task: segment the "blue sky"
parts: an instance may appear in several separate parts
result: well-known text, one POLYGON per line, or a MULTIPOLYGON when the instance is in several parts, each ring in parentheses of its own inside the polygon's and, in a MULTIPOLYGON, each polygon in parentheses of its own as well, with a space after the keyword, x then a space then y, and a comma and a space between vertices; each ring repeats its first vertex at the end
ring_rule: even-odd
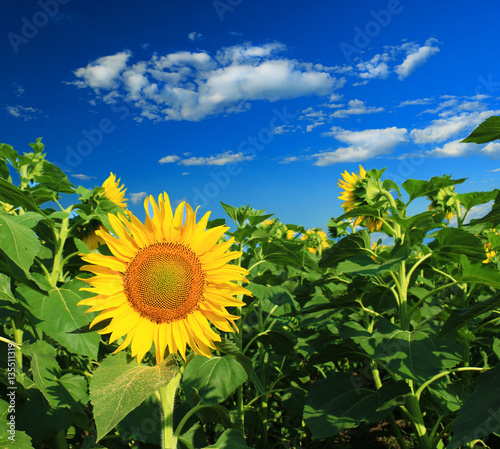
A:
POLYGON ((343 171, 357 171, 360 163, 367 169, 387 167, 387 174, 399 183, 408 178, 424 179, 443 174, 470 178, 458 191, 490 190, 500 185, 500 142, 483 145, 457 143, 490 115, 500 115, 500 76, 498 19, 500 5, 494 1, 363 0, 344 2, 321 0, 309 3, 293 0, 262 0, 118 1, 45 0, 10 3, 2 11, 0 118, 1 142, 13 145, 19 151, 28 151, 28 143, 42 136, 50 160, 66 170, 73 184, 91 188, 102 183, 112 171, 126 184, 130 208, 141 218, 144 214, 142 202, 145 195, 167 192, 173 202, 183 200, 213 212, 213 218, 224 217, 220 201, 236 206, 248 204, 275 214, 282 222, 324 228, 330 217, 342 214, 337 181, 343 171))

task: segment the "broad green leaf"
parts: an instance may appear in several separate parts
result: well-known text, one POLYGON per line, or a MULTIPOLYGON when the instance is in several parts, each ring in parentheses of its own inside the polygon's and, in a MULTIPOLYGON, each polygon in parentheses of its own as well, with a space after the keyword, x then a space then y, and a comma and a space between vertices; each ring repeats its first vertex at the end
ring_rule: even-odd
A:
POLYGON ((362 422, 377 422, 385 417, 395 406, 404 402, 404 396, 410 392, 409 388, 405 382, 387 381, 379 391, 366 387, 361 378, 340 373, 334 373, 312 385, 308 393, 306 405, 304 409, 304 417, 307 427, 311 430, 313 438, 328 438, 336 435, 344 429, 356 427, 362 422))
POLYGON ((429 181, 421 180, 409 179, 402 184, 402 186, 409 195, 410 197, 410 202, 419 197, 428 196, 442 188, 463 183, 467 179, 465 178, 454 180, 444 176, 442 177, 432 177, 429 181))
POLYGON ((386 272, 395 272, 398 268, 403 260, 407 259, 408 255, 401 254, 398 258, 390 259, 380 264, 375 263, 369 256, 357 256, 338 264, 337 269, 342 273, 346 273, 357 274, 365 276, 377 276, 386 272))
POLYGON ((79 292, 80 288, 87 285, 82 281, 74 279, 68 283, 50 290, 48 294, 42 293, 23 285, 18 288, 17 294, 22 297, 31 313, 39 320, 38 327, 63 345, 71 352, 97 359, 99 345, 101 338, 97 332, 93 332, 82 334, 71 333, 89 324, 95 315, 85 313, 88 307, 77 306, 78 302, 92 294, 85 292, 79 292))
POLYGON ((29 192, 20 190, 20 189, 4 179, 0 178, 0 200, 16 207, 21 207, 26 210, 35 212, 44 214, 43 213, 29 192))
POLYGON ((262 342, 266 345, 270 345, 274 353, 285 355, 289 354, 292 350, 296 344, 297 338, 294 334, 283 329, 279 329, 275 326, 273 329, 269 329, 258 333, 257 339, 262 342))
POLYGON ((465 309, 455 309, 444 323, 438 336, 438 338, 442 338, 454 332, 475 318, 486 313, 500 308, 500 293, 496 293, 496 294, 484 301, 476 303, 472 306, 465 309))
POLYGON ((301 269, 304 265, 311 266, 310 259, 306 257, 299 251, 303 250, 303 246, 300 246, 292 242, 275 243, 277 242, 263 242, 262 247, 265 260, 278 264, 287 266, 291 265, 301 269))
POLYGON ((196 355, 187 365, 184 372, 182 383, 187 395, 191 389, 196 388, 204 404, 217 404, 223 401, 241 385, 245 382, 248 376, 246 371, 236 359, 230 356, 216 357, 209 359, 202 356, 196 355))
MULTIPOLYGON (((161 405, 154 394, 146 398, 142 403, 123 418, 115 427, 119 434, 124 439, 133 439, 161 447, 161 434, 162 426, 161 405)), ((177 413, 177 405, 174 413, 177 413)))
POLYGON ((500 117, 496 116, 492 116, 487 119, 478 126, 467 138, 463 139, 460 143, 472 143, 481 144, 496 140, 500 138, 500 117))
POLYGON ((203 449, 249 449, 249 446, 247 445, 244 437, 240 431, 233 429, 229 429, 222 434, 214 445, 208 446, 203 449))
POLYGON ((108 356, 94 372, 90 385, 90 397, 94 410, 94 417, 97 429, 97 442, 103 437, 114 427, 130 412, 140 405, 145 399, 156 391, 170 382, 178 372, 179 368, 174 358, 170 358, 155 366, 137 365, 135 359, 128 363, 126 354, 121 352, 115 355, 108 356))
POLYGON ((1 158, 8 161, 15 167, 16 167, 15 163, 18 157, 18 154, 11 145, 0 143, 0 158, 1 158))
POLYGON ((85 413, 85 406, 87 405, 89 398, 87 390, 88 390, 88 385, 87 380, 83 376, 66 373, 60 377, 60 381, 73 398, 75 401, 76 408, 74 406, 72 411, 76 412, 85 413))
POLYGON ((207 405, 197 411, 203 423, 209 422, 222 424, 226 429, 232 428, 241 430, 241 426, 232 422, 230 413, 224 406, 220 405, 207 405))
POLYGON ((498 192, 491 210, 488 214, 478 220, 474 220, 471 224, 470 222, 469 225, 474 225, 482 223, 490 223, 493 227, 497 226, 500 222, 500 192, 498 192))
POLYGON ((467 211, 473 207, 478 205, 487 203, 495 199, 499 191, 497 188, 491 191, 473 192, 457 194, 457 198, 467 211))
POLYGON ((500 272, 488 264, 478 263, 472 265, 465 255, 462 255, 460 259, 461 271, 461 276, 457 280, 462 283, 475 283, 484 284, 496 288, 500 288, 500 272))
MULTIPOLYGON (((33 374, 33 378, 37 387, 48 401, 50 405, 57 408, 64 407, 72 408, 78 405, 74 397, 61 380, 60 367, 56 360, 56 350, 45 341, 40 340, 31 345, 28 343, 23 344, 22 350, 31 360, 30 366, 33 374)), ((72 386, 73 393, 76 394, 75 390, 72 386)))
POLYGON ((371 334, 356 323, 345 323, 341 335, 351 338, 363 348, 367 354, 384 363, 389 370, 405 378, 421 383, 431 378, 444 370, 452 368, 461 362, 461 351, 459 346, 451 340, 435 339, 435 332, 430 329, 420 329, 412 331, 406 331, 385 319, 379 319, 376 324, 376 330, 371 334))
POLYGON ((54 191, 58 192, 71 194, 75 192, 74 187, 71 183, 66 175, 60 168, 45 160, 42 162, 41 173, 34 175, 34 181, 54 191))
POLYGON ((323 253, 320 263, 320 267, 325 268, 335 266, 340 262, 354 256, 362 255, 366 255, 366 249, 370 249, 370 234, 365 230, 363 230, 349 235, 342 239, 332 247, 327 249, 323 253))
POLYGON ((484 246, 479 238, 462 229, 448 227, 440 230, 437 234, 434 241, 429 244, 429 248, 433 251, 433 255, 446 259, 454 259, 458 260, 462 254, 469 258, 481 261, 485 259, 485 253, 484 246))
POLYGON ((500 430, 500 365, 496 365, 491 371, 481 374, 478 379, 474 393, 466 399, 464 404, 457 413, 452 432, 453 436, 451 441, 446 449, 454 449, 460 447, 465 447, 470 441, 484 437, 500 430))
POLYGON ((247 374, 248 378, 254 383, 261 393, 265 393, 265 390, 261 383, 260 379, 257 376, 253 367, 252 361, 241 353, 236 345, 233 341, 222 338, 220 342, 214 342, 217 350, 234 358, 243 368, 247 374))
POLYGON ((9 216, 0 214, 0 249, 18 266, 24 271, 28 271, 33 263, 35 256, 41 247, 41 243, 35 234, 30 228, 18 223, 9 216))
POLYGON ((14 221, 18 224, 25 226, 31 229, 37 225, 40 221, 46 219, 46 216, 35 212, 27 211, 29 212, 24 213, 20 215, 14 215, 8 216, 14 221))

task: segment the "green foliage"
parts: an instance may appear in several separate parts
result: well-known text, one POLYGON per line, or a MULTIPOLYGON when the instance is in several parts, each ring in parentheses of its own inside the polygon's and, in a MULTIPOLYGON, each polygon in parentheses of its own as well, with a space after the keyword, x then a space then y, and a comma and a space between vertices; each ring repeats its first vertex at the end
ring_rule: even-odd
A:
POLYGON ((463 143, 472 143, 483 144, 492 141, 500 139, 500 117, 496 116, 488 118, 482 123, 466 138, 461 141, 463 143))
MULTIPOLYGON (((0 144, 0 343, 12 349, 3 352, 0 379, 4 393, 16 386, 16 442, 0 437, 2 447, 36 448, 65 447, 124 449, 147 449, 161 442, 160 434, 167 421, 179 448, 249 448, 306 447, 314 449, 363 440, 379 431, 387 445, 428 449, 472 447, 477 439, 493 448, 498 442, 498 425, 500 337, 498 331, 500 276, 500 236, 493 227, 500 223, 499 189, 488 192, 454 192, 466 180, 444 175, 427 180, 408 179, 399 186, 393 179, 383 179, 384 170, 371 169, 355 190, 365 202, 333 218, 328 224, 330 239, 318 229, 308 230, 297 224, 284 224, 264 210, 221 204, 229 217, 210 221, 207 228, 231 223, 225 238, 234 237, 233 250, 243 252, 237 263, 248 270, 248 296, 238 295, 246 306, 227 310, 237 316, 238 333, 222 333, 211 359, 188 352, 186 362, 173 355, 154 366, 153 349, 139 366, 128 348, 114 355, 124 337, 110 343, 99 334, 109 323, 109 319, 89 329, 96 312, 88 313, 77 304, 91 295, 84 288, 81 253, 110 254, 105 244, 94 249, 87 238, 99 226, 110 228, 108 215, 124 211, 105 196, 103 187, 75 188, 61 170, 46 160, 40 138, 27 153, 20 154, 7 144, 0 144), (491 212, 467 224, 466 217, 474 207, 493 201, 491 212), (422 210, 410 215, 408 206, 417 198, 429 200, 422 210), (175 404, 173 415, 164 414, 168 400, 175 404)), ((485 141, 499 136, 496 117, 482 124, 466 141, 485 141)), ((0 400, 0 421, 4 427, 8 420, 8 403, 0 400)))

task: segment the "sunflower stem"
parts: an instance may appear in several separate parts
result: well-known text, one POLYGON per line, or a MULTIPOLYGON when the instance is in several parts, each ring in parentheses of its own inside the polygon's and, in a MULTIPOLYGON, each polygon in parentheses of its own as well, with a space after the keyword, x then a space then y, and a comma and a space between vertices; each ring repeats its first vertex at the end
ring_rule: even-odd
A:
POLYGON ((177 445, 177 438, 174 438, 173 425, 173 413, 174 409, 175 395, 181 379, 181 373, 178 373, 168 384, 159 390, 161 400, 162 420, 162 449, 176 449, 177 445))

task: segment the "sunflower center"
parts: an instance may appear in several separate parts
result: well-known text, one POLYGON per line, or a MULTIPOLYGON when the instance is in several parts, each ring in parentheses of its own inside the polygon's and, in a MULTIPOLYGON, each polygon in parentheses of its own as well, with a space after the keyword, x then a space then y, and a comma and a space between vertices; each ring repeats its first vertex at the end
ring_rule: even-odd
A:
POLYGON ((187 247, 181 244, 168 242, 156 242, 141 249, 129 265, 124 275, 124 292, 130 304, 141 316, 146 317, 157 323, 168 322, 184 318, 197 308, 198 303, 202 297, 205 285, 205 274, 200 261, 195 253, 187 247))

